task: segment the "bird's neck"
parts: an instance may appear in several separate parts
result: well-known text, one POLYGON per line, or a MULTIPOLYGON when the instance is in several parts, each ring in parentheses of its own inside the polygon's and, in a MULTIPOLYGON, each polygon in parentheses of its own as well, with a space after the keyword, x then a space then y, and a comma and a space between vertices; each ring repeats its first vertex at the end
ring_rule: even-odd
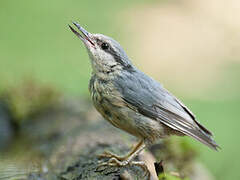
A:
POLYGON ((111 69, 107 70, 102 71, 104 70, 99 70, 93 69, 92 74, 92 76, 94 76, 99 79, 104 81, 108 81, 114 78, 118 72, 114 70, 109 70, 111 69))
POLYGON ((92 61, 92 74, 97 76, 98 78, 105 79, 110 79, 114 76, 122 71, 122 69, 121 65, 117 64, 118 63, 114 64, 107 64, 99 63, 92 61))

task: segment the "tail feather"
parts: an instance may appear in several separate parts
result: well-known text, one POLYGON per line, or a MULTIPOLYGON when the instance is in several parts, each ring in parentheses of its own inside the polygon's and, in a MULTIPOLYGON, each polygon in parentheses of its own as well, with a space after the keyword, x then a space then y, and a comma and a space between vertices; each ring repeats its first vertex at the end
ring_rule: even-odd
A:
POLYGON ((213 134, 206 128, 202 125, 196 120, 194 119, 196 124, 197 124, 200 129, 205 133, 210 136, 213 136, 213 134))
POLYGON ((190 136, 202 143, 206 145, 212 149, 218 151, 220 148, 217 144, 213 139, 212 137, 212 133, 201 125, 198 125, 199 123, 194 126, 187 123, 178 119, 178 121, 176 120, 172 121, 168 119, 163 118, 162 120, 161 118, 161 122, 170 127, 176 130, 181 132, 186 135, 190 136))
POLYGON ((201 133, 202 134, 198 137, 202 140, 199 141, 205 144, 211 148, 217 151, 219 150, 217 149, 221 149, 219 145, 216 145, 218 144, 214 141, 213 136, 213 134, 207 129, 202 125, 196 121, 197 124, 201 133))
POLYGON ((191 136, 202 143, 215 150, 218 151, 219 148, 220 150, 220 148, 214 140, 213 141, 212 135, 205 133, 207 132, 201 129, 198 130, 194 130, 190 135, 191 136))

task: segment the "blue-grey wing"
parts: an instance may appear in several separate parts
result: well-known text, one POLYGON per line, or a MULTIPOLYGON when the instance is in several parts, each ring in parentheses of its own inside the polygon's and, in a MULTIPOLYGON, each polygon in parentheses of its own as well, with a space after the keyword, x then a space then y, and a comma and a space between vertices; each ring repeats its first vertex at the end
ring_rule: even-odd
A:
POLYGON ((213 134, 198 122, 196 120, 194 115, 184 104, 162 87, 159 83, 140 71, 136 70, 131 72, 125 71, 115 78, 114 83, 115 87, 117 88, 121 95, 123 100, 128 104, 130 109, 132 106, 134 110, 136 110, 143 115, 159 121, 164 124, 171 128, 184 134, 192 137, 212 148, 216 150, 218 146, 215 142, 211 137, 213 134))

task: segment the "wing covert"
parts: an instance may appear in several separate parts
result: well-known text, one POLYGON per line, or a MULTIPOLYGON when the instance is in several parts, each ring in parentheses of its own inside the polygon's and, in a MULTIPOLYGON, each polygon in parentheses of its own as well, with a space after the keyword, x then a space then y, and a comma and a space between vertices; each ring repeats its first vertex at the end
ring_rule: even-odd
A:
POLYGON ((125 72, 116 78, 114 83, 121 95, 123 100, 129 105, 129 108, 134 107, 133 109, 136 110, 143 115, 150 118, 157 120, 173 129, 181 132, 186 135, 190 136, 194 138, 212 148, 216 150, 218 146, 215 142, 211 137, 212 133, 203 126, 198 122, 197 122, 193 113, 180 101, 172 95, 157 82, 140 71, 136 71, 131 73, 125 72))

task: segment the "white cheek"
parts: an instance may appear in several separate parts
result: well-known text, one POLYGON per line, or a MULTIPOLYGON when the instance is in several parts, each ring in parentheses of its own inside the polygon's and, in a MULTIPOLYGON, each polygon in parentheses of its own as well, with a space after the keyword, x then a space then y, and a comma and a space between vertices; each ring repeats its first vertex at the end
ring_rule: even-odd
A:
POLYGON ((98 54, 97 62, 98 64, 107 65, 111 65, 109 66, 116 64, 116 63, 113 57, 111 57, 113 56, 101 50, 97 50, 99 51, 95 54, 98 54))
POLYGON ((91 59, 91 62, 93 70, 96 71, 108 68, 111 66, 115 65, 118 63, 114 60, 113 56, 105 52, 100 49, 96 48, 98 49, 90 49, 89 51, 89 55, 91 59))

